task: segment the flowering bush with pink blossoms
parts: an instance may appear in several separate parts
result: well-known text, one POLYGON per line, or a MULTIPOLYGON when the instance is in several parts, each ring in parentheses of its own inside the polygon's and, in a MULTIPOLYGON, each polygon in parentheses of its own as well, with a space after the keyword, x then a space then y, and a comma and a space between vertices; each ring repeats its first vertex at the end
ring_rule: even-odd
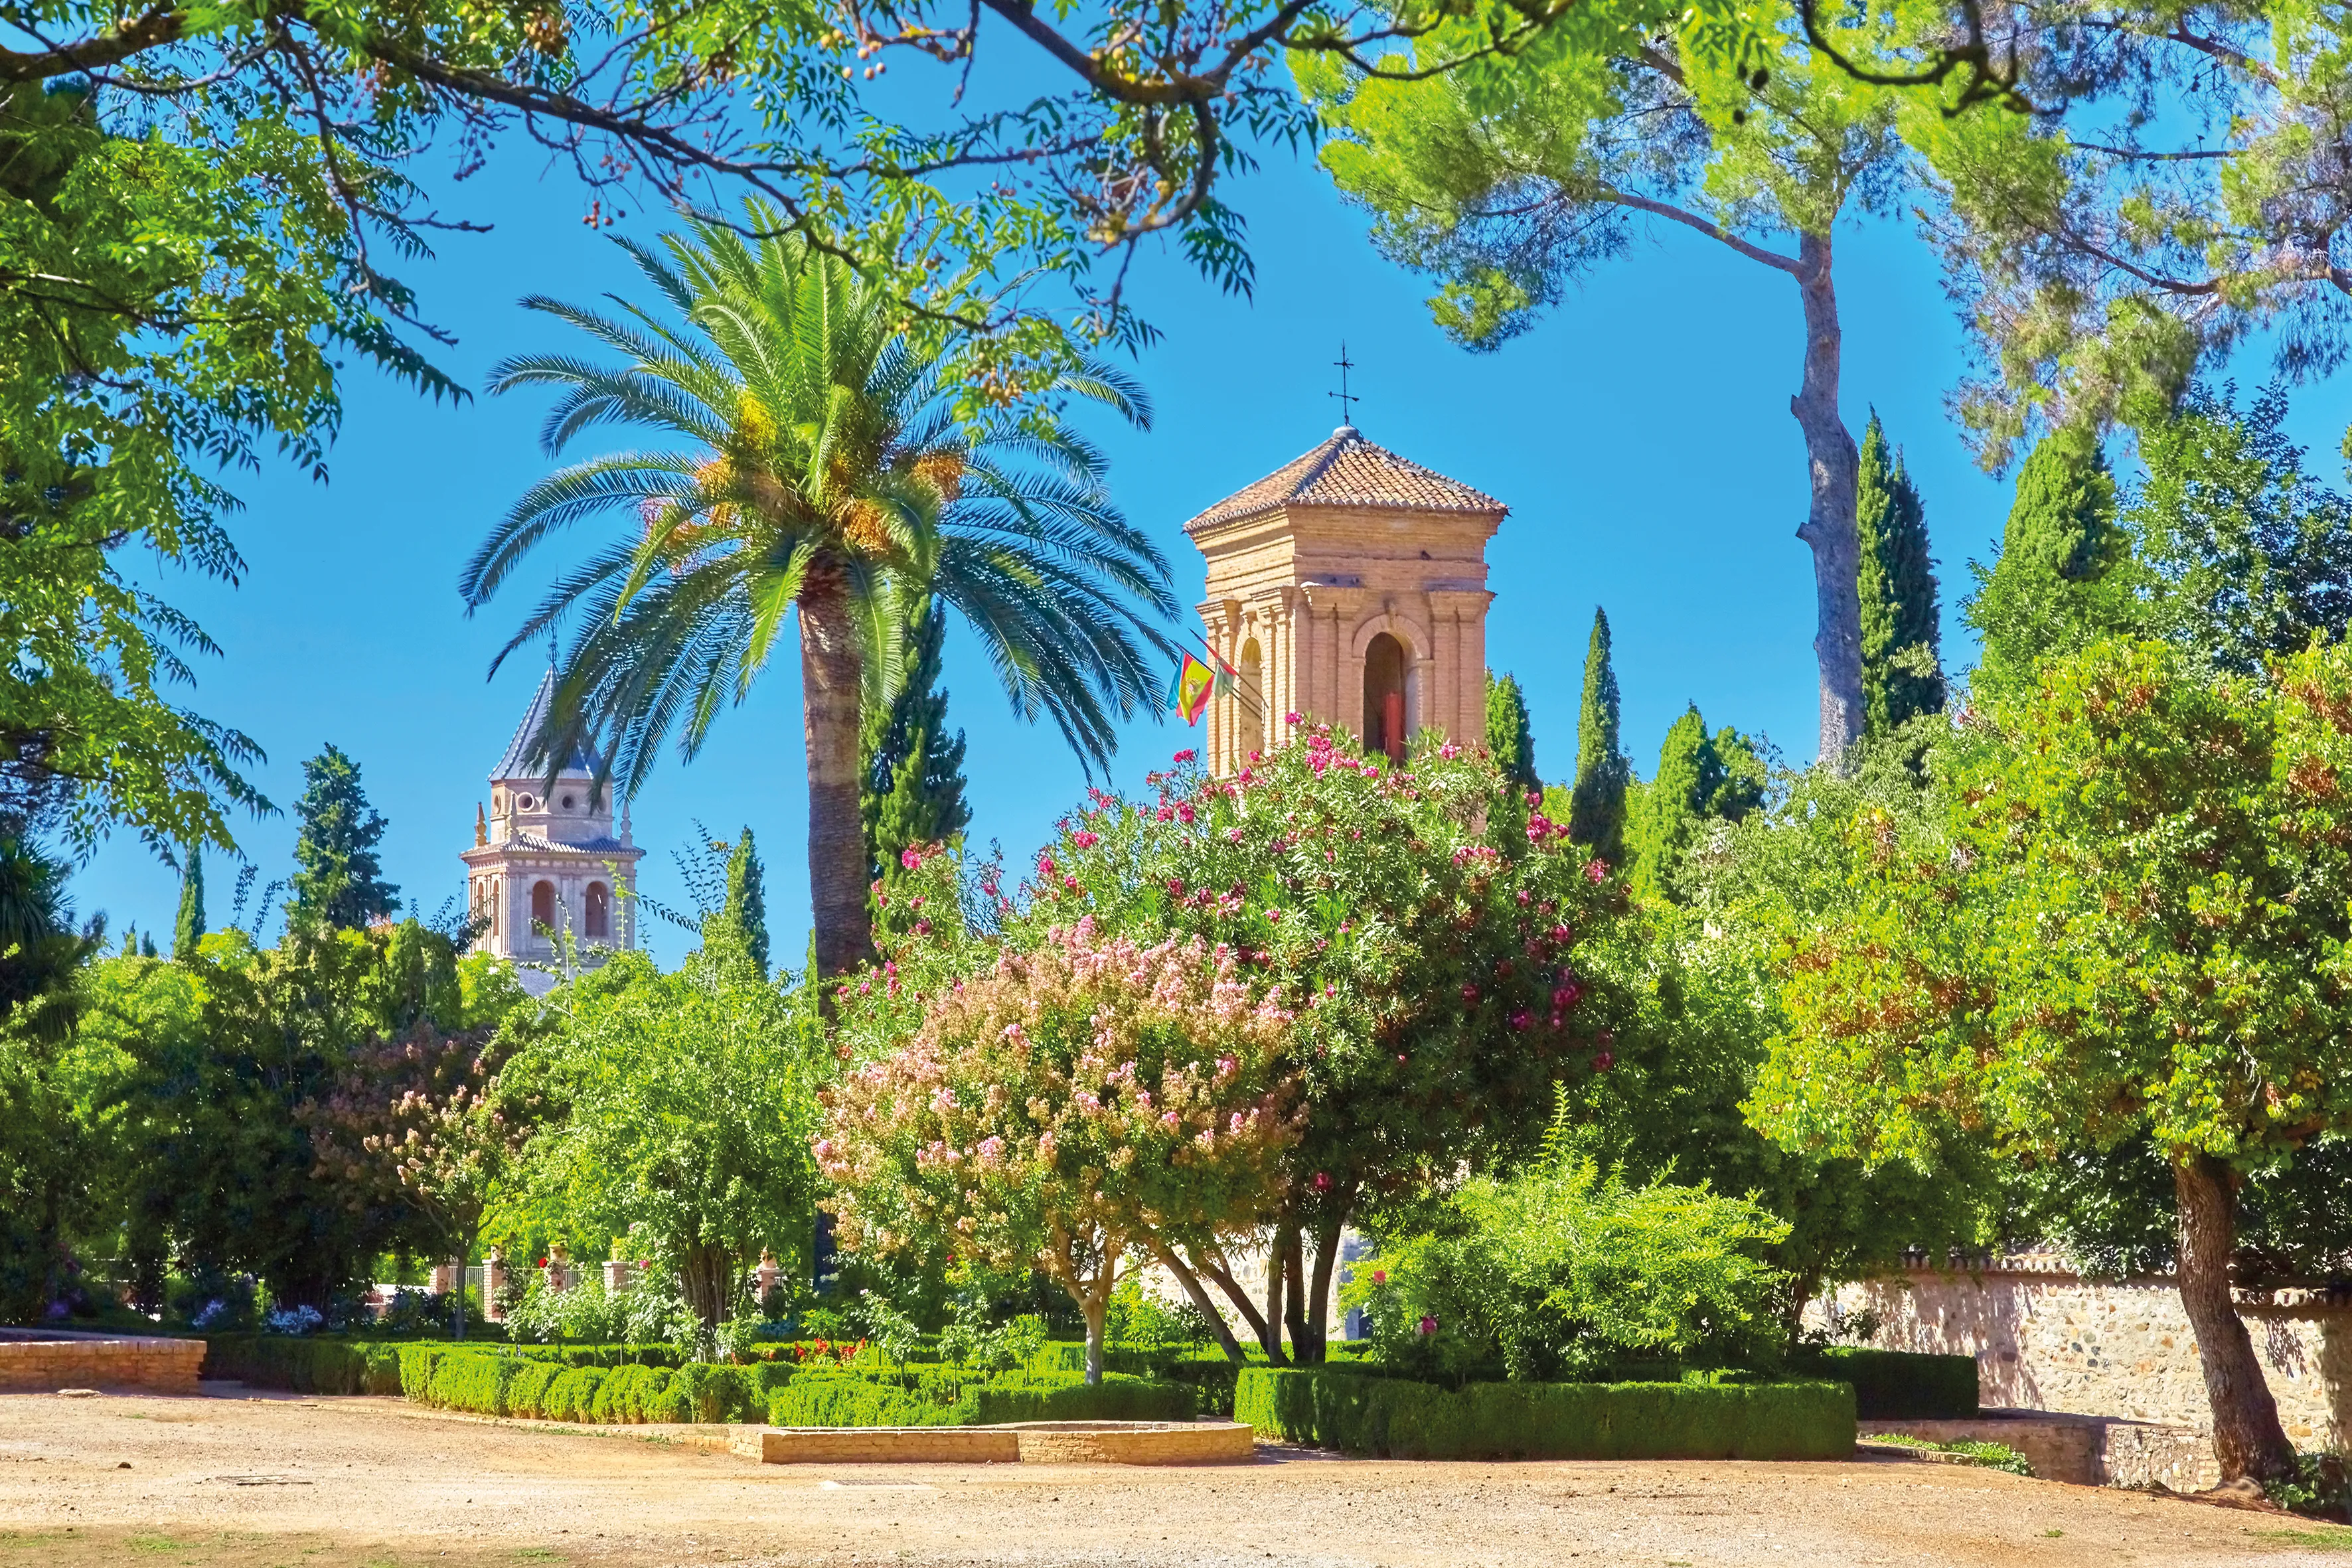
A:
MULTIPOLYGON (((1118 1279, 1141 1263, 1209 1247, 1268 1222, 1280 1189, 1280 1155, 1299 1136, 1296 1087, 1281 1064, 1291 1017, 1276 994, 1247 984, 1236 952, 1193 938, 1169 938, 1145 948, 1082 915, 1030 947, 1002 943, 990 967, 950 978, 921 1003, 920 1024, 899 1048, 854 1068, 824 1097, 828 1120, 816 1156, 837 1192, 838 1238, 845 1247, 896 1251, 938 1244, 993 1269, 1042 1268, 1076 1300, 1087 1325, 1089 1381, 1099 1381, 1105 1311, 1118 1279)), ((867 1018, 908 995, 894 970, 865 993, 867 1018)))
POLYGON ((1199 1307, 1218 1290, 1278 1357, 1280 1324, 1305 1360, 1319 1359, 1340 1227, 1373 1205, 1450 1186, 1465 1164, 1475 1170, 1533 1146, 1565 1081, 1571 1109, 1594 1095, 1614 1065, 1628 1005, 1580 956, 1620 927, 1626 903, 1619 880, 1506 784, 1484 752, 1424 736, 1404 768, 1360 752, 1347 732, 1302 724, 1231 778, 1211 778, 1187 752, 1137 801, 1094 790, 1016 886, 992 866, 968 877, 945 851, 929 851, 879 911, 881 966, 848 984, 844 1051, 879 1058, 927 1028, 932 1005, 957 983, 1013 954, 1042 955, 1079 925, 1151 951, 1194 942, 1231 968, 1233 986, 1293 1012, 1266 1070, 1296 1087, 1297 1133, 1265 1152, 1272 1277, 1255 1289, 1237 1278, 1221 1225, 1169 1226, 1167 1265, 1199 1307))

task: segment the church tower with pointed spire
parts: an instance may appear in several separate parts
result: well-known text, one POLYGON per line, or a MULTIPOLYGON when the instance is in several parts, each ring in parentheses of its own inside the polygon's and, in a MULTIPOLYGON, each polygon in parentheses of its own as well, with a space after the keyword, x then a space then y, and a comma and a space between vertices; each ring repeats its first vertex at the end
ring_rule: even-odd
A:
POLYGON ((474 845, 460 855, 467 868, 468 907, 480 929, 474 948, 517 963, 524 988, 538 995, 554 985, 562 934, 569 933, 585 962, 600 963, 603 953, 635 946, 635 873, 643 850, 634 846, 625 808, 616 828, 610 791, 595 782, 596 759, 583 748, 574 748, 550 783, 545 763, 529 760, 549 716, 556 678, 551 670, 542 679, 527 713, 489 777, 490 799, 487 814, 478 805, 474 845))

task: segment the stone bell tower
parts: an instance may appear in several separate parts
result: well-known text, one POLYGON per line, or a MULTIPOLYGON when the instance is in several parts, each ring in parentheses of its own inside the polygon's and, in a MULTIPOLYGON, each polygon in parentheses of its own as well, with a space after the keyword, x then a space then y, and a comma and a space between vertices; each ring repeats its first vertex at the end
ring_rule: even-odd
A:
MULTIPOLYGON (((474 846, 461 853, 468 873, 468 910, 483 927, 474 947, 524 964, 553 963, 560 955, 559 937, 568 931, 587 963, 601 962, 601 953, 635 947, 634 876, 644 851, 633 845, 625 809, 615 832, 611 792, 595 780, 596 759, 576 747, 550 784, 544 760, 532 762, 531 751, 547 721, 556 679, 551 670, 543 679, 524 718, 490 776, 490 807, 486 815, 478 805, 474 846)), ((551 971, 524 967, 517 976, 531 994, 542 994, 556 983, 551 971)))
POLYGON ((1286 713, 1346 726, 1372 749, 1402 760, 1408 737, 1426 726, 1473 742, 1484 735, 1485 620, 1490 601, 1485 550, 1507 511, 1503 502, 1376 447, 1351 426, 1341 426, 1323 444, 1193 518, 1184 529, 1207 560, 1207 599, 1199 606, 1207 642, 1239 678, 1210 703, 1204 758, 1214 773, 1232 774, 1255 753, 1290 742, 1286 713))

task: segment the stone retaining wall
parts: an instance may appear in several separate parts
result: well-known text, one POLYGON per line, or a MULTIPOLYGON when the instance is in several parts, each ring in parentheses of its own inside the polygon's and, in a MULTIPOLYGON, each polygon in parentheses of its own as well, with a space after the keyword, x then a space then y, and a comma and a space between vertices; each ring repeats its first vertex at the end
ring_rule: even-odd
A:
POLYGON ((205 1352, 204 1341, 154 1336, 121 1336, 44 1330, 0 1329, 0 1392, 53 1392, 65 1387, 138 1387, 162 1392, 193 1394, 197 1392, 197 1375, 205 1352))
MULTIPOLYGON (((1834 1315, 1845 1318, 1864 1308, 1877 1314, 1882 1325, 1871 1343, 1881 1348, 1976 1356, 1982 1405, 2105 1416, 2210 1432, 2210 1415, 2195 1340, 2170 1278, 2086 1280, 2054 1260, 2032 1256, 1995 1261, 1981 1268, 1922 1268, 1842 1289, 1834 1299, 1834 1315)), ((2303 1448, 2341 1447, 2352 1438, 2352 1306, 2293 1295, 2239 1303, 2288 1435, 2303 1448)), ((1817 1301, 1807 1310, 1809 1322, 1825 1322, 1832 1314, 1817 1301)))
POLYGON ((1974 1441, 2001 1444, 2024 1457, 2037 1478, 2077 1484, 2143 1487, 2158 1483, 2174 1490, 2199 1490, 2217 1484, 2221 1477, 2209 1436, 2197 1428, 2028 1411, 2000 1411, 1971 1420, 1865 1420, 1857 1424, 1862 1436, 1894 1433, 1937 1443, 1974 1441))

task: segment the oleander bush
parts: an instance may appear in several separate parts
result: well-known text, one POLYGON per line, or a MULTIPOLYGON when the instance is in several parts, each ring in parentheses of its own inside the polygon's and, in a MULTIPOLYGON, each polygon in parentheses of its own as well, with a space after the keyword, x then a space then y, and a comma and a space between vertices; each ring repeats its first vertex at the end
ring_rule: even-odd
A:
POLYGON ((1307 1370, 1250 1367, 1240 1373, 1235 1415, 1265 1437, 1386 1458, 1462 1459, 1571 1458, 1840 1458, 1851 1455, 1856 1435, 1853 1391, 1840 1383, 1715 1380, 1647 1384, 1475 1383, 1461 1388, 1328 1368, 1307 1370))

